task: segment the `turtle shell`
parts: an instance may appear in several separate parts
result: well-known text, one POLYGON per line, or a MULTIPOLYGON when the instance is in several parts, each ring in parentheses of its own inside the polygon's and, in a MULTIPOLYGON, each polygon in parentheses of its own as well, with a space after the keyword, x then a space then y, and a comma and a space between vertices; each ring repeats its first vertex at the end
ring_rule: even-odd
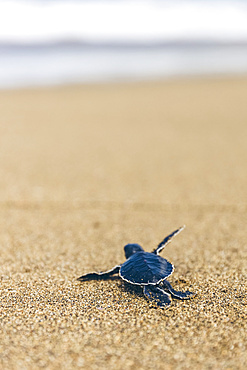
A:
POLYGON ((159 256, 152 253, 146 252, 137 252, 128 258, 122 265, 120 269, 120 277, 124 280, 132 284, 141 285, 156 285, 161 281, 165 279, 172 274, 173 270, 173 266, 170 262, 163 258, 159 256))

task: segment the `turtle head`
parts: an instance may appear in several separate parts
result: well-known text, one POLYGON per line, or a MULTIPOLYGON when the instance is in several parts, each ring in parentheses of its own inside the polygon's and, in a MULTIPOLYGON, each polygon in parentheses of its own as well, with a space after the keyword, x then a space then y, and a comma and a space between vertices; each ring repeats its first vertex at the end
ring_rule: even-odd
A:
POLYGON ((132 255, 138 252, 144 251, 142 247, 138 244, 127 244, 124 248, 126 259, 127 259, 132 255))

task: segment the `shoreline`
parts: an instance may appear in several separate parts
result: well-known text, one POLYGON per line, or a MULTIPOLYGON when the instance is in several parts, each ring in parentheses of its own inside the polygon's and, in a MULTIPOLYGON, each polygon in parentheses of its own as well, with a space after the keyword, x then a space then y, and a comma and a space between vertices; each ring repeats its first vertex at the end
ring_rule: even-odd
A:
POLYGON ((125 87, 134 87, 141 86, 145 87, 147 85, 152 86, 156 85, 183 84, 188 84, 196 82, 200 83, 207 82, 226 82, 237 81, 242 80, 243 81, 247 79, 247 73, 238 72, 240 73, 213 74, 211 73, 207 74, 183 75, 160 77, 154 78, 150 77, 137 79, 136 80, 123 78, 118 80, 83 82, 63 82, 55 84, 34 85, 15 87, 0 87, 0 94, 5 92, 32 91, 53 90, 70 89, 74 89, 114 87, 118 88, 125 87))

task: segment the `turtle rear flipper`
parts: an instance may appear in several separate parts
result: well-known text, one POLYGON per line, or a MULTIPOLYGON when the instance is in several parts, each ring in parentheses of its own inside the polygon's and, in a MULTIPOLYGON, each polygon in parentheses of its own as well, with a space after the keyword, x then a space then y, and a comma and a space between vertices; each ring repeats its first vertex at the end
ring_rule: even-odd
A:
POLYGON ((169 306, 171 302, 170 297, 170 296, 168 293, 161 289, 157 286, 145 285, 143 288, 144 295, 145 295, 147 299, 151 301, 155 301, 155 302, 159 307, 163 308, 169 306))
POLYGON ((100 273, 94 272, 90 273, 80 276, 82 277, 77 278, 78 281, 82 281, 95 280, 104 279, 108 278, 108 277, 113 275, 119 273, 119 272, 121 265, 118 265, 109 270, 104 272, 98 272, 100 273))
POLYGON ((160 287, 161 289, 165 289, 165 291, 168 291, 172 296, 172 297, 180 299, 189 299, 191 298, 196 294, 189 291, 184 292, 178 291, 172 288, 171 284, 166 280, 165 280, 161 283, 160 287))

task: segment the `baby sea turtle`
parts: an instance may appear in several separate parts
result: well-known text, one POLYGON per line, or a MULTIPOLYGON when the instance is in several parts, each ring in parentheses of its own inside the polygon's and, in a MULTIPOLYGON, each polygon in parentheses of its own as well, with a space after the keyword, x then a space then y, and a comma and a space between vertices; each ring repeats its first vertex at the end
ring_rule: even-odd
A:
POLYGON ((93 279, 103 279, 118 273, 123 280, 131 284, 141 286, 144 294, 150 301, 154 301, 158 306, 164 308, 171 304, 171 297, 181 299, 189 299, 195 294, 189 291, 183 292, 174 290, 171 285, 171 284, 165 279, 171 275, 174 269, 173 265, 168 261, 160 256, 158 255, 171 240, 172 238, 183 230, 185 226, 184 226, 169 234, 151 253, 145 252, 141 246, 137 244, 127 244, 124 248, 126 260, 123 264, 116 266, 105 272, 94 272, 83 275, 76 280, 85 281, 93 279))

